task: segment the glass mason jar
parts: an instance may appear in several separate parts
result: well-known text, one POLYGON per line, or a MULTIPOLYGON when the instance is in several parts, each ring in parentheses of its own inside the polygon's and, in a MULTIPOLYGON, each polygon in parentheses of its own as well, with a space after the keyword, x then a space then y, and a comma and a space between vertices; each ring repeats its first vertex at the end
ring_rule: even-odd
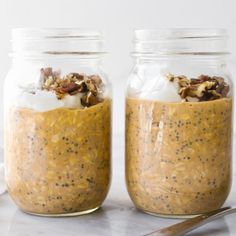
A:
POLYGON ((33 214, 53 216, 60 215, 78 215, 92 212, 100 207, 109 190, 111 170, 111 86, 101 66, 101 61, 104 54, 103 41, 101 33, 95 31, 75 29, 44 29, 40 30, 26 29, 15 29, 13 33, 13 63, 5 82, 4 96, 5 114, 5 158, 6 180, 8 190, 13 200, 23 211, 33 214))
POLYGON ((129 194, 136 207, 147 213, 163 216, 176 217, 185 217, 211 211, 222 206, 228 196, 231 187, 232 151, 232 103, 233 89, 226 61, 227 53, 227 36, 225 30, 209 29, 171 29, 167 30, 139 30, 135 32, 133 56, 135 60, 135 64, 129 77, 127 88, 126 103, 126 181, 129 194))

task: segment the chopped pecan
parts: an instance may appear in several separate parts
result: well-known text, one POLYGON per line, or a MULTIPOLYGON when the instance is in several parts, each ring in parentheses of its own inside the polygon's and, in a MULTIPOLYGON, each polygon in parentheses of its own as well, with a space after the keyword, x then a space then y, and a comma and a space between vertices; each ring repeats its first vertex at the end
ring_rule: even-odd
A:
POLYGON ((177 82, 179 86, 179 94, 183 100, 184 101, 192 101, 198 99, 198 101, 208 101, 218 99, 223 97, 227 97, 228 94, 230 89, 229 85, 225 82, 223 77, 221 77, 215 76, 211 77, 207 75, 201 75, 195 79, 189 79, 185 76, 174 76, 168 73, 167 78, 167 79, 172 82, 177 82))
POLYGON ((87 96, 87 99, 90 106, 98 104, 100 101, 99 97, 95 96, 92 92, 89 92, 87 96))
POLYGON ((81 104, 86 107, 90 107, 90 106, 98 104, 98 103, 102 101, 91 92, 89 90, 88 94, 83 95, 81 99, 81 104))
POLYGON ((222 77, 217 76, 213 76, 212 79, 217 81, 219 84, 224 83, 225 83, 224 80, 224 78, 222 77))
POLYGON ((186 98, 188 95, 188 93, 190 89, 190 87, 182 87, 184 88, 180 88, 179 93, 179 94, 181 97, 182 98, 186 98))
POLYGON ((55 71, 50 67, 46 68, 41 68, 41 74, 40 81, 42 89, 55 92, 58 99, 63 99, 67 94, 72 95, 79 93, 83 94, 81 101, 83 106, 90 106, 95 105, 100 102, 102 102, 101 96, 103 92, 103 84, 102 80, 98 75, 94 75, 88 76, 84 74, 75 73, 71 73, 67 75, 62 78, 59 71, 55 71))
POLYGON ((78 90, 80 87, 78 84, 71 82, 73 83, 70 83, 66 85, 65 85, 60 89, 65 93, 69 93, 70 94, 78 90))
POLYGON ((89 90, 85 82, 86 81, 80 81, 78 82, 79 81, 75 82, 78 86, 79 84, 79 87, 78 92, 83 93, 90 91, 89 90))
POLYGON ((210 81, 211 79, 211 77, 207 75, 200 75, 197 79, 199 82, 200 80, 200 83, 207 81, 210 81))
POLYGON ((181 88, 183 87, 187 87, 189 85, 189 81, 187 77, 185 76, 177 76, 176 78, 178 79, 178 83, 181 88))
POLYGON ((49 68, 43 68, 41 69, 41 73, 44 77, 48 77, 53 75, 53 71, 51 67, 47 67, 49 68))
POLYGON ((197 87, 191 86, 194 87, 194 91, 193 89, 191 90, 193 95, 196 95, 196 97, 202 97, 204 93, 205 92, 212 88, 213 85, 214 87, 215 83, 210 81, 206 81, 204 82, 203 82, 199 84, 198 85, 197 87))
POLYGON ((102 79, 97 75, 91 75, 90 78, 97 87, 99 87, 102 83, 102 79))
POLYGON ((168 75, 167 73, 167 79, 172 82, 174 81, 175 77, 174 75, 169 73, 168 75))
POLYGON ((71 77, 74 78, 75 78, 80 81, 84 80, 84 75, 83 74, 75 73, 70 73, 71 77))
POLYGON ((85 82, 89 91, 90 91, 96 96, 98 91, 97 88, 96 84, 94 83, 92 79, 89 78, 89 80, 88 78, 85 82))

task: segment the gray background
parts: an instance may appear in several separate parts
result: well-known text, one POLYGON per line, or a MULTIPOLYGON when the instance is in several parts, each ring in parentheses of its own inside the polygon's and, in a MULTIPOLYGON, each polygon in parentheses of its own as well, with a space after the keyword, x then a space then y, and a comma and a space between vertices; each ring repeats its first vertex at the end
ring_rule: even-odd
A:
MULTIPOLYGON (((148 28, 185 27, 208 27, 227 28, 231 37, 230 44, 230 48, 232 55, 230 60, 231 70, 236 77, 236 15, 235 11, 236 7, 235 0, 0 0, 0 28, 1 32, 0 43, 0 75, 1 79, 0 86, 2 88, 4 78, 10 66, 11 60, 8 55, 11 49, 10 38, 10 32, 12 28, 19 27, 84 27, 95 28, 103 30, 106 37, 109 54, 105 60, 105 67, 110 76, 110 80, 113 82, 114 102, 114 134, 122 134, 124 129, 124 89, 127 76, 132 65, 132 61, 129 55, 131 48, 132 33, 133 29, 148 28)), ((2 100, 1 96, 0 103, 1 124, 2 124, 2 100)), ((0 131, 0 136, 2 140, 2 125, 0 131)))

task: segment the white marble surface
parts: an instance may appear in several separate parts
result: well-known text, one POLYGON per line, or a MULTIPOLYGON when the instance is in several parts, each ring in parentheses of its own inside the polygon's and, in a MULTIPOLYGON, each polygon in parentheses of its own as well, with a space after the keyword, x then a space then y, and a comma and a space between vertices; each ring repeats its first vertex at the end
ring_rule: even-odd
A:
MULTIPOLYGON (((111 189, 109 194, 101 209, 89 215, 65 218, 47 218, 28 215, 18 210, 7 194, 0 196, 0 236, 86 236, 138 236, 169 225, 181 221, 179 220, 163 219, 145 214, 136 210, 129 198, 125 188, 124 177, 124 148, 122 136, 118 136, 114 138, 113 167, 113 179, 111 189)), ((226 216, 200 228, 188 234, 194 236, 204 235, 211 236, 229 236, 227 235, 236 236, 236 214, 232 215, 226 216)), ((236 185, 233 185, 232 191, 225 205, 236 205, 236 185)))

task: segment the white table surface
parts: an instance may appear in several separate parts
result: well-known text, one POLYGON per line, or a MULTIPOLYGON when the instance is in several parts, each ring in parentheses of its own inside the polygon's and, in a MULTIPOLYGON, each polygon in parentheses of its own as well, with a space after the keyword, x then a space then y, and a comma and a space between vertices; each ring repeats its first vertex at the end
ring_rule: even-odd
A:
MULTIPOLYGON (((175 223, 180 222, 180 220, 158 218, 158 217, 148 215, 136 210, 131 201, 126 191, 124 179, 124 148, 122 136, 117 136, 114 138, 113 153, 113 176, 112 185, 108 196, 101 209, 91 214, 77 217, 57 218, 51 218, 32 216, 24 213, 17 209, 17 208, 7 194, 0 196, 0 236, 81 236, 136 236, 143 235, 152 231, 169 225, 175 223)), ((236 236, 236 213, 217 220, 191 232, 186 235, 198 236, 203 235, 212 236, 210 235, 219 236, 217 235, 226 236, 236 236)), ((236 185, 232 190, 232 191, 225 205, 236 205, 236 185)))

